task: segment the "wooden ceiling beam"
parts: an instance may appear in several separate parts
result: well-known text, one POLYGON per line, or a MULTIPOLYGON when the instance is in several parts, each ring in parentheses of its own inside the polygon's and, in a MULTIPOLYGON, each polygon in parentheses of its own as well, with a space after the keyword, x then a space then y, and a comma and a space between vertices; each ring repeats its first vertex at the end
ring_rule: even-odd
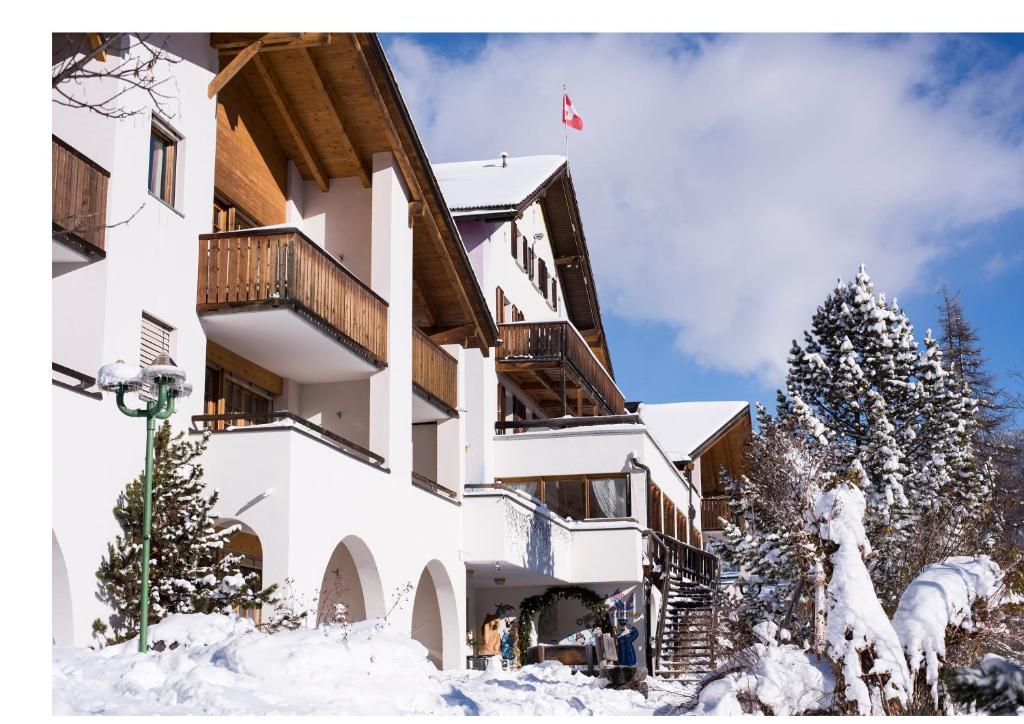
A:
POLYGON ((465 324, 452 327, 433 327, 420 330, 436 344, 464 344, 467 339, 475 336, 475 330, 473 324, 465 324))
POLYGON ((489 349, 486 344, 485 337, 466 295, 459 281, 458 273, 452 259, 445 246, 444 240, 438 227, 434 216, 425 203, 422 207, 422 216, 427 227, 428 235, 434 242, 438 256, 441 260, 449 281, 458 291, 456 296, 463 311, 467 318, 471 320, 475 331, 474 335, 478 347, 484 356, 489 356, 489 349))
POLYGON ((100 33, 86 33, 91 49, 94 51, 101 47, 101 50, 96 54, 95 59, 101 62, 105 62, 107 59, 106 49, 102 48, 103 44, 103 40, 100 33))
POLYGON ((356 166, 358 175, 364 188, 369 188, 371 184, 371 172, 357 152, 346 129, 346 123, 339 96, 332 82, 324 77, 309 48, 303 48, 301 54, 313 84, 330 110, 330 116, 338 132, 339 139, 347 154, 351 156, 356 166))
POLYGON ((292 113, 288 103, 271 71, 257 54, 252 62, 259 73, 287 127, 320 190, 325 193, 329 187, 328 178, 308 139, 292 113))
MULTIPOLYGON (((261 39, 264 40, 264 52, 312 47, 320 47, 331 44, 332 38, 332 33, 268 33, 263 35, 261 39)), ((218 41, 214 38, 210 45, 224 55, 236 53, 241 51, 253 42, 252 40, 218 41)))
POLYGON ((417 307, 421 308, 426 316, 429 327, 436 327, 436 320, 416 279, 414 277, 413 282, 413 298, 414 308, 417 307))
POLYGON ((208 98, 212 98, 233 78, 240 72, 245 65, 253 59, 263 46, 265 40, 261 38, 253 42, 239 52, 211 81, 208 86, 208 98))

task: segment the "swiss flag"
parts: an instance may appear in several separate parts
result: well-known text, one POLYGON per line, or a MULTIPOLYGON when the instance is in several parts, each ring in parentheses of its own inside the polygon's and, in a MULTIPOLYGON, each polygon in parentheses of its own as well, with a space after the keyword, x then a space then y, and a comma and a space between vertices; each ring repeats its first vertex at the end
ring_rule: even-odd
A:
POLYGON ((577 130, 583 130, 583 119, 576 111, 569 96, 563 92, 563 100, 562 119, 564 124, 577 130))

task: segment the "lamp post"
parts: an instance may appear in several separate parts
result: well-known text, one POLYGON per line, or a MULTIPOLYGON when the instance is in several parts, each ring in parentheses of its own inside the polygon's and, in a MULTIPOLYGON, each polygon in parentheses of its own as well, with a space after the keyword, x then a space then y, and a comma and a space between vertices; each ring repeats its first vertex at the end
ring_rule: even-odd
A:
POLYGON ((120 360, 115 363, 103 366, 97 376, 97 385, 101 390, 116 393, 117 408, 128 417, 145 417, 147 427, 144 482, 143 538, 141 556, 140 623, 139 651, 145 653, 148 649, 149 575, 151 550, 153 451, 156 419, 165 420, 174 412, 175 400, 179 397, 187 397, 192 391, 191 385, 187 383, 185 371, 175 365, 168 355, 159 355, 152 365, 142 368, 129 365, 120 360), (124 397, 127 392, 142 390, 147 387, 156 388, 156 398, 146 402, 145 408, 131 408, 125 402, 124 397))

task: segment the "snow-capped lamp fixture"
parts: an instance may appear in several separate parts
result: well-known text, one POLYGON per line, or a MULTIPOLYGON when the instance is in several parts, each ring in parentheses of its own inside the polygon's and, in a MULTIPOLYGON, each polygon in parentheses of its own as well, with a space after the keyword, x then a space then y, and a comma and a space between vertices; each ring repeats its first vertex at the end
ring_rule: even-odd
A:
POLYGON ((509 159, 509 154, 503 151, 500 154, 502 168, 507 168, 509 159))
POLYGON ((193 387, 186 380, 186 372, 176 365, 168 355, 159 355, 152 364, 142 368, 127 364, 122 360, 101 367, 97 375, 97 386, 104 391, 116 393, 117 408, 128 417, 146 417, 147 428, 144 485, 143 542, 140 554, 141 564, 139 651, 145 653, 148 649, 149 585, 149 571, 151 552, 153 453, 156 419, 165 420, 173 414, 176 398, 190 396, 193 387), (129 391, 154 390, 155 398, 147 401, 144 408, 129 408, 123 396, 129 391))

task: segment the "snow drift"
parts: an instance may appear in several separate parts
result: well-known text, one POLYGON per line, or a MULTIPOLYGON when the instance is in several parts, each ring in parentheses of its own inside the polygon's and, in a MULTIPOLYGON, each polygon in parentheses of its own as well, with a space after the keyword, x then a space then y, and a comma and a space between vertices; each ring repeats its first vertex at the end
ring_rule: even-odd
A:
POLYGON ((152 642, 162 642, 163 650, 139 654, 136 640, 98 650, 53 648, 53 714, 300 714, 511 714, 515 715, 642 714, 681 703, 689 692, 677 682, 652 681, 652 697, 646 700, 639 692, 606 689, 606 680, 575 673, 555 661, 526 667, 516 672, 474 671, 439 672, 427 659, 427 649, 380 620, 269 634, 255 630, 248 621, 216 614, 178 614, 150 628, 152 642))

